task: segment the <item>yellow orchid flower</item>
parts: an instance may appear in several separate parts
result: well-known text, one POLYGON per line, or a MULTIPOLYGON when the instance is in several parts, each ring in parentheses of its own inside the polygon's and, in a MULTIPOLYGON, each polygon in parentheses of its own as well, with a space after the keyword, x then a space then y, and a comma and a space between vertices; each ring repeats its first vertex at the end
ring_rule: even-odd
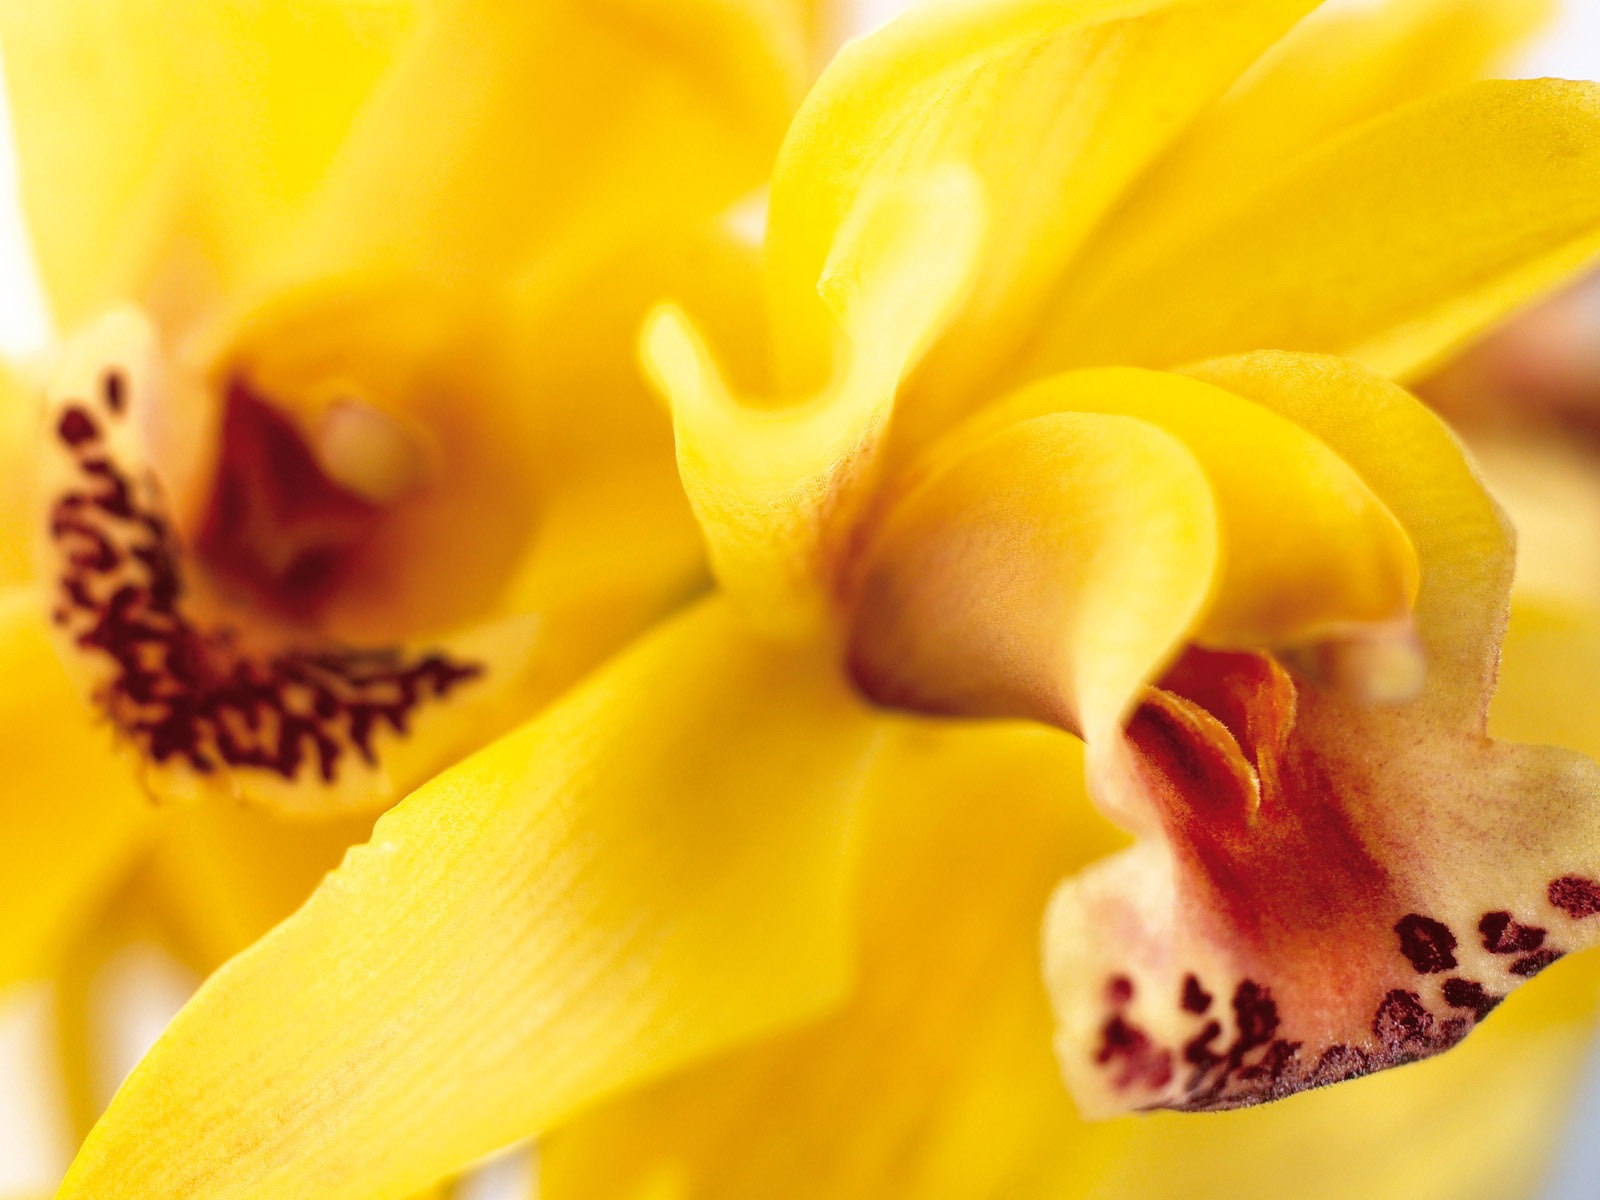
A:
POLYGON ((26 212, 55 318, 69 336, 37 387, 27 367, 0 372, 0 665, 0 743, 11 769, 0 799, 0 984, 82 963, 95 924, 135 896, 194 966, 209 971, 293 909, 386 804, 516 722, 701 582, 702 552, 672 468, 669 425, 629 362, 639 319, 663 286, 743 290, 747 256, 708 223, 762 180, 805 82, 807 6, 762 0, 509 4, 344 0, 286 5, 207 1, 6 5, 0 25, 26 212))
POLYGON ((1223 1119, 1271 1171, 1231 1192, 1194 1124, 1076 1124, 1047 1044, 1087 1109, 1232 1107, 1421 1057, 1455 1043, 1519 981, 1592 939, 1598 771, 1572 754, 1490 743, 1482 729, 1510 580, 1510 535, 1448 431, 1400 388, 1335 350, 1401 375, 1421 367, 1600 250, 1600 92, 1586 84, 1455 87, 1387 112, 1377 82, 1250 186, 1158 220, 1162 164, 1233 112, 1262 114, 1323 44, 1297 32, 1261 68, 1250 65, 1312 5, 1281 0, 988 0, 926 8, 843 52, 800 111, 774 175, 767 264, 774 363, 717 363, 685 297, 649 322, 644 357, 673 408, 681 474, 710 549, 720 592, 659 627, 530 723, 434 779, 388 813, 302 909, 212 977, 136 1071, 82 1150, 61 1196, 400 1197, 517 1138, 549 1131, 541 1190, 552 1195, 1069 1195, 1107 1188, 1278 1195, 1289 1170, 1311 1195, 1300 1121, 1346 1119, 1326 1156, 1387 1147, 1385 1126, 1500 1075, 1496 1056, 1518 1056, 1529 1104, 1494 1125, 1456 1103, 1448 1125, 1405 1138, 1453 1163, 1393 1184, 1441 1196, 1467 1172, 1509 1188, 1542 1130, 1587 1005, 1541 984, 1438 1063, 1223 1119), (1140 840, 1086 867, 1118 842, 1077 794, 1087 790, 1140 840), (1046 903, 1047 1005, 1037 978, 1036 922, 1046 903))

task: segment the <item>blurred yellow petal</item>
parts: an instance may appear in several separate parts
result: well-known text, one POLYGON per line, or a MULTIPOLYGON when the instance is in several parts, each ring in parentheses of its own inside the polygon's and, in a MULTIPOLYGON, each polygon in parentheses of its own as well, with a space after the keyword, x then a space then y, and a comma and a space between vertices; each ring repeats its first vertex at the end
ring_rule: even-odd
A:
POLYGON ((23 199, 41 270, 59 322, 74 326, 114 299, 136 296, 190 305, 198 297, 172 294, 229 290, 270 261, 326 170, 362 101, 404 41, 414 20, 412 0, 314 0, 286 5, 250 0, 191 0, 156 5, 130 0, 64 0, 46 5, 8 4, 0 14, 0 39, 17 141, 23 199))
POLYGON ((27 383, 15 369, 0 361, 0 587, 29 583, 34 579, 36 543, 38 538, 36 465, 42 417, 42 403, 39 390, 27 383))
POLYGON ((1201 216, 1237 204, 1242 188, 1257 188, 1344 131, 1401 105, 1480 79, 1492 62, 1550 15, 1548 0, 1388 0, 1362 8, 1326 7, 1312 14, 1266 53, 1217 104, 1205 112, 1134 188, 1095 238, 1115 243, 1138 243, 1177 221, 1194 226, 1201 216))
POLYGON ((657 310, 644 331, 644 364, 672 406, 680 474, 707 541, 717 582, 755 625, 785 634, 818 629, 825 619, 835 558, 876 478, 877 455, 899 381, 947 319, 970 280, 983 229, 981 198, 971 173, 951 168, 866 189, 840 230, 818 288, 842 332, 841 359, 830 382, 809 399, 752 401, 735 397, 699 334, 676 307, 657 310), (942 247, 938 257, 924 253, 931 243, 942 247))
POLYGON ((353 852, 303 909, 213 977, 135 1072, 81 1152, 61 1196, 263 1197, 311 1193, 327 1199, 397 1197, 543 1127, 599 1096, 827 1009, 849 982, 855 795, 876 722, 850 698, 827 661, 753 640, 715 600, 659 630, 530 725, 437 779, 379 821, 371 843, 353 852))
POLYGON ((5 903, 0 906, 0 982, 41 973, 50 968, 76 924, 87 917, 97 900, 111 889, 152 830, 150 805, 113 751, 109 732, 93 723, 53 653, 41 596, 34 589, 14 588, 0 593, 0 691, 0 760, 8 764, 0 826, 0 878, 5 878, 5 903))
POLYGON ((205 804, 165 812, 158 833, 136 876, 141 903, 152 912, 174 952, 203 977, 265 934, 297 909, 340 862, 347 849, 368 839, 373 821, 359 817, 295 821, 233 805, 205 804))
POLYGON ((806 78, 803 20, 793 7, 754 0, 689 0, 666 7, 646 0, 566 0, 528 5, 471 0, 432 6, 415 38, 356 122, 316 212, 284 271, 309 275, 360 268, 472 277, 478 287, 521 270, 568 272, 588 267, 628 238, 714 213, 762 181, 806 78))
POLYGON ((1600 759, 1600 711, 1595 692, 1600 666, 1600 609, 1593 604, 1582 607, 1531 599, 1514 601, 1503 651, 1500 678, 1490 716, 1491 728, 1498 736, 1525 742, 1562 746, 1600 759))
MULTIPOLYGON (((1312 5, 1306 0, 1227 0, 1202 6, 1161 0, 1009 0, 983 5, 924 5, 840 54, 801 106, 773 177, 768 262, 779 358, 786 388, 815 379, 831 348, 832 326, 816 285, 857 197, 868 186, 957 164, 975 171, 991 211, 981 271, 960 319, 936 351, 920 382, 943 395, 962 391, 1013 344, 1033 306, 1055 282, 1066 261, 1126 186, 1203 105, 1213 98, 1312 5)), ((925 257, 942 257, 946 247, 933 240, 921 249, 925 257)))
POLYGON ((1225 206, 1200 205, 1135 238, 1098 240, 1077 264, 1029 358, 1036 370, 1092 363, 1175 365, 1216 355, 1269 347, 1340 354, 1394 376, 1414 375, 1480 331, 1570 276, 1600 252, 1600 85, 1546 80, 1476 84, 1396 111, 1351 130, 1256 186, 1240 188, 1225 206))
POLYGON ((1515 986, 1600 934, 1600 828, 1594 820, 1600 775, 1594 764, 1561 750, 1490 743, 1483 733, 1510 581, 1510 540, 1503 521, 1443 424, 1403 391, 1349 363, 1303 355, 1266 353, 1196 367, 1195 375, 1274 409, 1321 439, 1365 479, 1411 536, 1423 572, 1413 615, 1429 671, 1421 692, 1407 703, 1381 704, 1287 675, 1259 656, 1218 654, 1178 664, 1129 725, 1127 780, 1151 804, 1158 833, 1066 882, 1053 900, 1047 928, 1048 979, 1057 1010, 1062 1065, 1085 1112, 1104 1113, 1159 1106, 1204 1109, 1242 1106, 1435 1054, 1456 1044, 1515 986))
POLYGON ((541 1146, 541 1194, 552 1200, 589 1197, 810 1198, 1012 1196, 1052 1166, 1073 1172, 1072 1194, 1080 1194, 1106 1167, 1126 1130, 1083 1127, 1074 1114, 1051 1057, 1049 1015, 1038 981, 1038 919, 1055 877, 1115 845, 1118 839, 1088 808, 1082 792, 1082 750, 1075 738, 1035 726, 965 723, 898 725, 869 776, 860 898, 862 933, 860 978, 846 1006, 822 1020, 611 1102, 558 1128, 541 1146))

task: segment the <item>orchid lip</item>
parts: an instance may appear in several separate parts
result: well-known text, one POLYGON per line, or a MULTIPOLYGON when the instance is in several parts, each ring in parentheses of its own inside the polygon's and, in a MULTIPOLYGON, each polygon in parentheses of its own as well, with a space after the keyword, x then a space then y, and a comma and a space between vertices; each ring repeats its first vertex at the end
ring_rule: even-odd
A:
POLYGON ((160 479, 145 463, 138 432, 153 385, 120 366, 101 366, 89 377, 80 364, 52 394, 50 436, 57 468, 48 477, 47 544, 57 574, 50 618, 70 665, 87 678, 93 702, 146 764, 180 768, 197 777, 260 771, 290 783, 336 784, 352 767, 379 768, 381 736, 406 736, 417 709, 443 700, 484 673, 484 665, 396 647, 358 648, 317 636, 314 626, 295 621, 313 600, 340 537, 359 531, 374 507, 321 477, 308 451, 292 442, 292 428, 241 383, 229 390, 221 453, 210 500, 191 544, 172 519, 160 479), (296 545, 308 530, 334 540, 327 546, 296 545), (286 515, 294 520, 279 529, 268 518, 286 515), (247 463, 234 461, 243 444, 247 463))

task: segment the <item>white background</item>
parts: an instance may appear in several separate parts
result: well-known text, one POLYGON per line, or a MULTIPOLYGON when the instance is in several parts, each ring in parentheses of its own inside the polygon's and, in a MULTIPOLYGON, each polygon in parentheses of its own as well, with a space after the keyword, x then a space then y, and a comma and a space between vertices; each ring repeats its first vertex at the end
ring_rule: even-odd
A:
MULTIPOLYGON (((62 1169, 69 1149, 53 1130, 55 1098, 49 1081, 47 999, 39 989, 22 989, 0 996, 0 1197, 35 1190, 48 1192, 62 1169)), ((42 349, 51 335, 34 276, 15 195, 15 170, 2 92, 0 88, 0 354, 23 355, 42 349)), ((1565 0, 1559 20, 1526 57, 1517 75, 1600 79, 1600 0, 1565 0)), ((1546 1200, 1591 1200, 1600 1195, 1600 1045, 1597 1041, 1584 1096, 1573 1111, 1566 1150, 1551 1176, 1546 1200)), ((158 1028, 162 1017, 182 998, 186 983, 155 962, 130 962, 123 982, 125 1000, 146 1011, 145 1029, 158 1028)), ((904 0, 858 0, 864 29, 906 8, 904 0)), ((515 1184, 524 1171, 513 1167, 475 1191, 482 1196, 526 1194, 515 1184)), ((121 1046, 118 1058, 130 1059, 138 1054, 138 1045, 121 1046)), ((1370 0, 1332 0, 1353 6, 1370 0)))

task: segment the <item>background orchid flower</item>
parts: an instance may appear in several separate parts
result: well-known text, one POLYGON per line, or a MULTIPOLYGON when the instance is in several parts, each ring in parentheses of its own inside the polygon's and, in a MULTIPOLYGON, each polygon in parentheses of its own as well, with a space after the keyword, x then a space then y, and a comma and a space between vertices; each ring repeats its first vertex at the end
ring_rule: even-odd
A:
POLYGON ((0 500, 0 743, 11 770, 0 796, 0 983, 63 969, 69 1061, 87 1053, 71 1018, 103 942, 92 927, 140 909, 196 968, 209 971, 293 908, 387 803, 510 726, 702 580, 701 551, 673 471, 668 424, 629 362, 640 314, 664 286, 743 290, 748 257, 708 224, 762 179, 806 77, 808 7, 719 0, 678 4, 211 3, 6 5, 0 24, 28 220, 55 317, 68 340, 40 380, 21 365, 0 380, 5 495, 0 500))
MULTIPOLYGON (((532 722, 424 786, 387 815, 300 911, 213 977, 134 1074, 81 1153, 62 1195, 400 1196, 515 1138, 546 1130, 550 1194, 813 1192, 822 1161, 832 1192, 1058 1190, 1082 1175, 1080 1149, 1140 1135, 1068 1131, 1034 973, 1034 920, 1060 878, 1113 839, 1072 801, 1083 784, 1140 838, 1056 890, 1045 937, 1061 1062, 1086 1107, 1228 1106, 1415 1058, 1454 1042, 1521 978, 1589 939, 1596 771, 1572 754, 1490 744, 1482 733, 1511 568, 1508 532, 1445 428, 1393 383, 1328 351, 1352 352, 1389 371, 1421 365, 1600 249, 1594 87, 1558 82, 1454 89, 1342 130, 1236 205, 1223 196, 1175 246, 1125 234, 1150 300, 1086 307, 1075 287, 1155 161, 1272 71, 1248 69, 1311 5, 1276 2, 1050 4, 930 6, 843 52, 799 112, 774 177, 767 264, 774 363, 713 358, 693 296, 651 319, 645 359, 673 405, 681 473, 710 549, 721 592, 660 627, 532 722), (1220 277, 1183 312, 1209 252, 1220 277), (1354 204, 1377 178, 1394 204, 1354 204), (1125 364, 1059 373, 1058 362, 1125 364)), ((1561 1026, 1506 1039, 1559 1061, 1561 1026)), ((1427 1087, 1381 1084, 1395 1113, 1427 1087)))

